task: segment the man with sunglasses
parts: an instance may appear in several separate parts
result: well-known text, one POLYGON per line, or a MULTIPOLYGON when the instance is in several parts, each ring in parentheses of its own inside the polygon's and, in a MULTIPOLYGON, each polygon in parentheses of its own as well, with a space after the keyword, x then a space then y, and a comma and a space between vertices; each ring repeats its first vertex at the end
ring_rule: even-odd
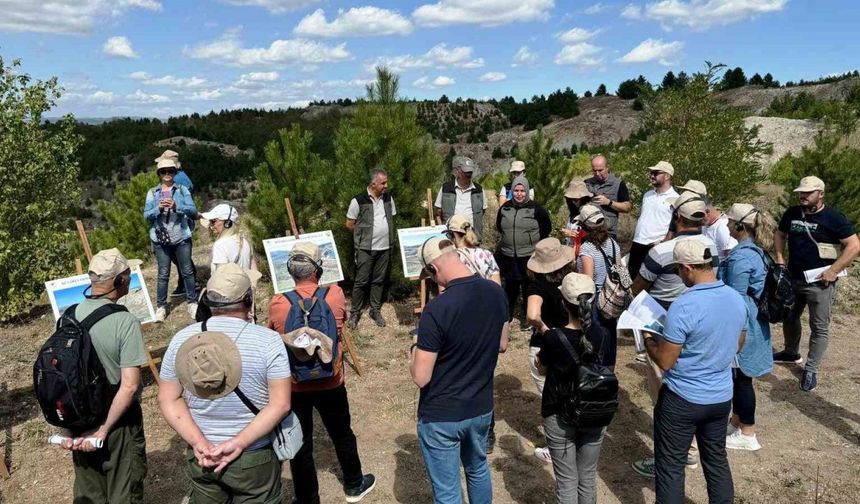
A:
POLYGON ((482 238, 483 222, 484 213, 488 206, 482 186, 472 180, 476 165, 471 158, 464 156, 455 156, 452 161, 452 174, 454 179, 443 184, 437 195, 434 205, 437 224, 444 224, 454 215, 464 215, 469 217, 474 230, 479 240, 482 238))
POLYGON ((419 321, 417 339, 408 352, 411 376, 420 390, 417 427, 419 442, 433 491, 435 504, 461 503, 460 466, 464 467, 470 504, 487 504, 492 502, 492 484, 486 456, 487 440, 493 413, 493 378, 499 352, 505 352, 508 342, 507 303, 505 293, 498 285, 475 274, 461 262, 451 241, 440 237, 434 237, 427 240, 419 250, 419 259, 423 267, 422 277, 430 277, 446 291, 428 303, 419 321))
POLYGON ((640 215, 637 221, 628 261, 628 268, 631 278, 636 277, 642 264, 650 249, 666 237, 672 218, 672 209, 671 204, 679 195, 672 186, 672 178, 674 174, 674 168, 669 162, 661 161, 649 168, 650 174, 650 181, 653 188, 643 195, 640 215))

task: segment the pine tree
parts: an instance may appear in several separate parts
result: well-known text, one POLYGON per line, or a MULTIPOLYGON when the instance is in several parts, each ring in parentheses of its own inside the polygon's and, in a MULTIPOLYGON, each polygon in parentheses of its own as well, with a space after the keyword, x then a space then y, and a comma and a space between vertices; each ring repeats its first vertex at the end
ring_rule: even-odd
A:
POLYGON ((143 211, 148 191, 159 184, 159 179, 154 171, 136 174, 126 184, 119 184, 113 193, 113 197, 111 201, 102 200, 97 203, 98 208, 108 224, 107 228, 97 228, 93 233, 90 246, 95 250, 117 247, 127 257, 143 258, 150 255, 151 243, 149 236, 149 224, 143 216, 143 211))
POLYGON ((598 87, 596 91, 595 96, 603 96, 607 95, 607 89, 605 85, 606 84, 601 83, 598 87))
POLYGON ((665 90, 666 89, 671 89, 677 87, 677 81, 676 77, 672 71, 668 71, 664 77, 661 84, 661 88, 665 90))
POLYGON ((523 158, 528 171, 528 179, 536 194, 540 195, 542 204, 550 213, 557 212, 561 207, 563 200, 563 196, 559 188, 563 187, 566 181, 568 163, 564 158, 554 154, 553 142, 552 138, 545 135, 540 126, 535 134, 531 136, 530 141, 525 150, 523 158))
POLYGON ((749 79, 749 84, 752 85, 757 85, 762 86, 764 85, 764 81, 760 74, 756 73, 749 79))

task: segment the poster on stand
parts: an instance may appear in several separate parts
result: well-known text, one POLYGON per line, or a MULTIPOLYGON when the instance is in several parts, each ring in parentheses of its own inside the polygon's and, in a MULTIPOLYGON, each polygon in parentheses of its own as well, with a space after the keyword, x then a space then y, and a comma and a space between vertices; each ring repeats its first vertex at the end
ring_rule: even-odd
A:
MULTIPOLYGON (((85 300, 84 292, 90 285, 88 273, 74 276, 50 281, 45 283, 55 320, 58 320, 62 313, 70 306, 81 302, 85 300)), ((123 305, 142 323, 150 323, 155 321, 155 313, 140 266, 131 269, 131 276, 128 294, 119 299, 117 303, 123 305)))
POLYGON ((297 241, 310 241, 320 246, 323 272, 319 285, 331 285, 343 280, 344 276, 337 248, 332 231, 328 230, 296 236, 283 237, 264 240, 263 243, 270 269, 274 293, 281 293, 295 290, 295 282, 288 271, 287 266, 292 249, 297 241))
POLYGON ((436 226, 431 226, 397 229, 404 274, 405 278, 418 278, 422 268, 419 257, 421 247, 428 238, 443 236, 447 228, 444 224, 436 226))

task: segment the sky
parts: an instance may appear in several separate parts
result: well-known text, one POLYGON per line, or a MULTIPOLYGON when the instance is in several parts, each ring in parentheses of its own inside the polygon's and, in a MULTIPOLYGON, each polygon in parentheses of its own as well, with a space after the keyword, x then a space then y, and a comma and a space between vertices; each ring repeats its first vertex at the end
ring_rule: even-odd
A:
POLYGON ((245 107, 273 109, 304 106, 311 100, 363 97, 365 85, 373 79, 375 66, 383 63, 400 75, 401 96, 420 99, 441 97, 499 98, 509 95, 522 99, 569 86, 580 95, 605 83, 611 93, 622 80, 642 75, 658 84, 668 70, 691 73, 705 69, 705 61, 742 67, 748 75, 770 72, 780 81, 816 78, 860 68, 856 50, 860 45, 860 2, 853 0, 658 0, 654 1, 566 0, 54 0, 0 0, 0 53, 7 66, 17 57, 24 63, 20 71, 42 80, 56 75, 65 92, 50 116, 72 113, 80 117, 143 116, 158 117, 245 107))

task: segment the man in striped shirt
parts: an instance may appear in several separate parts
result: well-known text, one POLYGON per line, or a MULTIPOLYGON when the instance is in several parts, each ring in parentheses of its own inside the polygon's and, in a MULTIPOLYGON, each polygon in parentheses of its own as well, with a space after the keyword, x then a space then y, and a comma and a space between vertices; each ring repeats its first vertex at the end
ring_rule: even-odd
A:
POLYGON ((204 324, 195 323, 178 332, 173 338, 164 356, 158 399, 164 418, 189 446, 186 454, 194 504, 230 502, 240 495, 245 502, 281 503, 281 465, 271 446, 269 434, 290 410, 290 369, 285 347, 278 333, 253 323, 251 316, 252 298, 252 274, 257 280, 260 273, 244 270, 236 264, 227 264, 218 268, 207 284, 204 299, 213 314, 204 324), (242 393, 261 411, 255 416, 235 392, 240 383, 242 393), (224 351, 225 345, 215 345, 216 340, 225 342, 232 352, 224 351))

